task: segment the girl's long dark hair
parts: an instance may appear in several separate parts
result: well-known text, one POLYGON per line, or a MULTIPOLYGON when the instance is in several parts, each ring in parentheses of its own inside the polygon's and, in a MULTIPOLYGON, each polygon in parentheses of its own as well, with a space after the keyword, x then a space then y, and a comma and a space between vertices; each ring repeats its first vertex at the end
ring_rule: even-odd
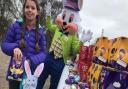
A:
MULTIPOLYGON (((25 2, 23 6, 23 18, 22 16, 23 20, 23 24, 21 24, 21 29, 22 29, 20 33, 20 39, 19 46, 21 49, 26 47, 24 39, 24 31, 26 28, 26 22, 25 24, 26 20, 25 22, 25 16, 24 12, 27 0, 25 0, 25 2)), ((39 29, 40 17, 38 14, 36 17, 36 27, 35 32, 36 30, 35 35, 36 43, 35 48, 36 52, 39 52, 40 51, 39 40, 39 29)), ((30 0, 35 2, 38 13, 40 12, 40 8, 38 3, 37 0, 30 0)))

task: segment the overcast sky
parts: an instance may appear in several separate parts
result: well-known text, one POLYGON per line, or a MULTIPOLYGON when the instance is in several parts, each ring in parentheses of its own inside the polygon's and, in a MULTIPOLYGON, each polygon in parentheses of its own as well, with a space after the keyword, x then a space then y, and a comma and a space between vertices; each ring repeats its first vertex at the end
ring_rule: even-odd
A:
POLYGON ((93 30, 94 35, 93 33, 93 38, 99 37, 100 36, 102 31, 101 29, 103 28, 104 30, 104 36, 106 36, 110 38, 114 38, 120 36, 127 36, 128 38, 128 0, 83 0, 84 2, 82 10, 80 12, 82 20, 82 24, 87 31, 87 29, 91 29, 92 32, 93 30))

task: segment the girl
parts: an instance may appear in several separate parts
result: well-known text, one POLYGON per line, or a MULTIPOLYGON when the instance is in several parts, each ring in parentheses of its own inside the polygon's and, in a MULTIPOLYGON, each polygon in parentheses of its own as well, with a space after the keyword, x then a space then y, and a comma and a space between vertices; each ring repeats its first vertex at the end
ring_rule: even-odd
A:
MULTIPOLYGON (((39 14, 40 10, 39 5, 37 1, 38 0, 25 0, 25 2, 23 6, 23 19, 18 20, 11 25, 8 29, 8 31, 6 35, 5 40, 3 42, 1 47, 3 52, 8 55, 11 56, 11 61, 13 57, 15 60, 16 61, 21 61, 22 59, 22 57, 26 57, 29 61, 31 66, 31 69, 34 71, 37 65, 44 61, 46 54, 46 45, 45 36, 43 30, 43 29, 39 24, 39 14)), ((13 80, 9 80, 9 89, 19 89, 20 83, 20 82, 13 80)))

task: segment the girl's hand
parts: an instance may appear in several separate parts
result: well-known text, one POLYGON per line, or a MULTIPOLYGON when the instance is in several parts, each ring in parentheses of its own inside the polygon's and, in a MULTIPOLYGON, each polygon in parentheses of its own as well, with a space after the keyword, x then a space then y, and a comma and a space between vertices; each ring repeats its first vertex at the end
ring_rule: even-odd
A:
POLYGON ((23 57, 21 50, 19 48, 15 48, 13 51, 15 60, 17 61, 21 61, 22 59, 22 55, 23 57))

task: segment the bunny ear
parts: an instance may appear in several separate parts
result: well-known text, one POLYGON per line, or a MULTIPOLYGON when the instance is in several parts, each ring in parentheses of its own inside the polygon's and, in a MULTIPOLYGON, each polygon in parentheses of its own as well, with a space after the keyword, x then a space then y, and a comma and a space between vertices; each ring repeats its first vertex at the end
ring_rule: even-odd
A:
POLYGON ((83 5, 83 0, 78 0, 78 8, 81 9, 83 5))
POLYGON ((29 77, 31 76, 31 72, 29 64, 27 60, 25 60, 24 64, 26 73, 28 78, 29 77))
POLYGON ((34 73, 35 76, 38 77, 39 77, 42 72, 44 68, 44 63, 40 63, 42 64, 38 65, 34 73))

